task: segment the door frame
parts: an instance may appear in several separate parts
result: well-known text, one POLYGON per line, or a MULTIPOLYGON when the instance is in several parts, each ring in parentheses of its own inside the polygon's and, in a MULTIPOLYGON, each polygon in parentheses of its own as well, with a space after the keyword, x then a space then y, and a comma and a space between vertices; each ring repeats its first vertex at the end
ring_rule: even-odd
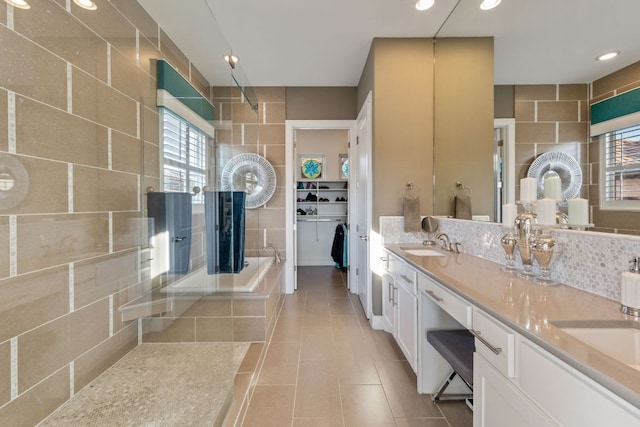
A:
MULTIPOLYGON (((296 272, 297 262, 296 237, 297 225, 294 213, 296 186, 296 178, 295 135, 296 130, 318 130, 343 129, 349 131, 349 145, 355 132, 356 120, 285 120, 285 127, 285 222, 286 255, 285 272, 285 293, 293 293, 297 286, 297 277, 296 272)), ((348 241, 349 260, 351 258, 352 241, 348 241)), ((350 225, 352 216, 351 209, 349 209, 347 223, 350 225)), ((351 190, 351 181, 349 185, 351 190)))

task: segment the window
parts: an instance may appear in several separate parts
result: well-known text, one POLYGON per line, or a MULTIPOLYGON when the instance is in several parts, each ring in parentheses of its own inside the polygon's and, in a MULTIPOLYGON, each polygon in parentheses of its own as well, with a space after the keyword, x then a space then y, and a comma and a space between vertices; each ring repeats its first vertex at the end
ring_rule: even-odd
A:
POLYGON ((601 207, 605 209, 628 210, 640 210, 640 124, 605 133, 600 136, 601 152, 601 177, 600 181, 601 189, 601 207))
MULTIPOLYGON (((163 135, 162 156, 163 160, 162 181, 164 191, 171 192, 191 192, 196 185, 202 189, 206 184, 206 165, 208 136, 190 123, 164 107, 162 111, 163 135)), ((202 191, 193 197, 193 202, 199 204, 204 202, 202 191)))

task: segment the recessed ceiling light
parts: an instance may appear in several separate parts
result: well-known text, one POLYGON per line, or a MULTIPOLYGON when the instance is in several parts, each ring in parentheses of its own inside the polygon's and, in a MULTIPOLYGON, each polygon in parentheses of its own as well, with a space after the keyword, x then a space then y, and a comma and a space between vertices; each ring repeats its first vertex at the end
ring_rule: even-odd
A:
POLYGON ((31 6, 24 0, 5 0, 6 3, 14 7, 22 9, 30 9, 31 6))
POLYGON ((613 52, 609 52, 601 55, 596 58, 596 60, 600 61, 604 61, 609 60, 619 55, 620 53, 619 51, 615 51, 613 52))
POLYGON ((484 10, 489 10, 494 8, 498 6, 501 2, 501 0, 483 0, 483 1, 480 6, 481 9, 484 10))
POLYGON ((75 4, 85 9, 90 10, 95 10, 98 8, 97 7, 96 3, 91 0, 73 0, 75 4))
POLYGON ((418 0, 415 5, 416 9, 420 11, 422 11, 426 10, 430 8, 434 5, 435 1, 436 0, 418 0))

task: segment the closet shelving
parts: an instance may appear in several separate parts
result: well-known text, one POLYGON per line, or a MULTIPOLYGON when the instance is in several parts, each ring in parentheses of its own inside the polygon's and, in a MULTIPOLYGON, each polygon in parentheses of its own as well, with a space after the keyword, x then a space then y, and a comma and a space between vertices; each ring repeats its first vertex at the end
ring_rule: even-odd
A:
POLYGON ((348 203, 348 181, 343 180, 339 181, 328 181, 307 180, 298 182, 296 193, 296 208, 297 220, 300 222, 346 222, 348 215, 347 209, 348 203))
POLYGON ((336 229, 340 224, 348 222, 348 180, 331 181, 327 180, 301 180, 297 182, 296 197, 297 243, 297 265, 334 265, 331 255, 332 245, 336 229))

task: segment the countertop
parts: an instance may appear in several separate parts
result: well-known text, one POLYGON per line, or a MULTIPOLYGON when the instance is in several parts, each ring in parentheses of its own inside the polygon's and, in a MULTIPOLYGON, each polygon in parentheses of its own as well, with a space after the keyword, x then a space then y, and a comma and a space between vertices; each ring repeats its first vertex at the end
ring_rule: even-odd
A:
POLYGON ((636 407, 640 408, 640 371, 618 361, 574 338, 552 323, 572 321, 627 321, 635 319, 621 313, 619 302, 562 284, 548 286, 537 284, 529 280, 518 278, 515 274, 501 271, 502 265, 463 253, 457 254, 441 251, 446 256, 416 256, 408 254, 403 248, 425 248, 421 245, 397 244, 385 244, 386 249, 402 258, 418 270, 481 309, 601 385, 636 407))

